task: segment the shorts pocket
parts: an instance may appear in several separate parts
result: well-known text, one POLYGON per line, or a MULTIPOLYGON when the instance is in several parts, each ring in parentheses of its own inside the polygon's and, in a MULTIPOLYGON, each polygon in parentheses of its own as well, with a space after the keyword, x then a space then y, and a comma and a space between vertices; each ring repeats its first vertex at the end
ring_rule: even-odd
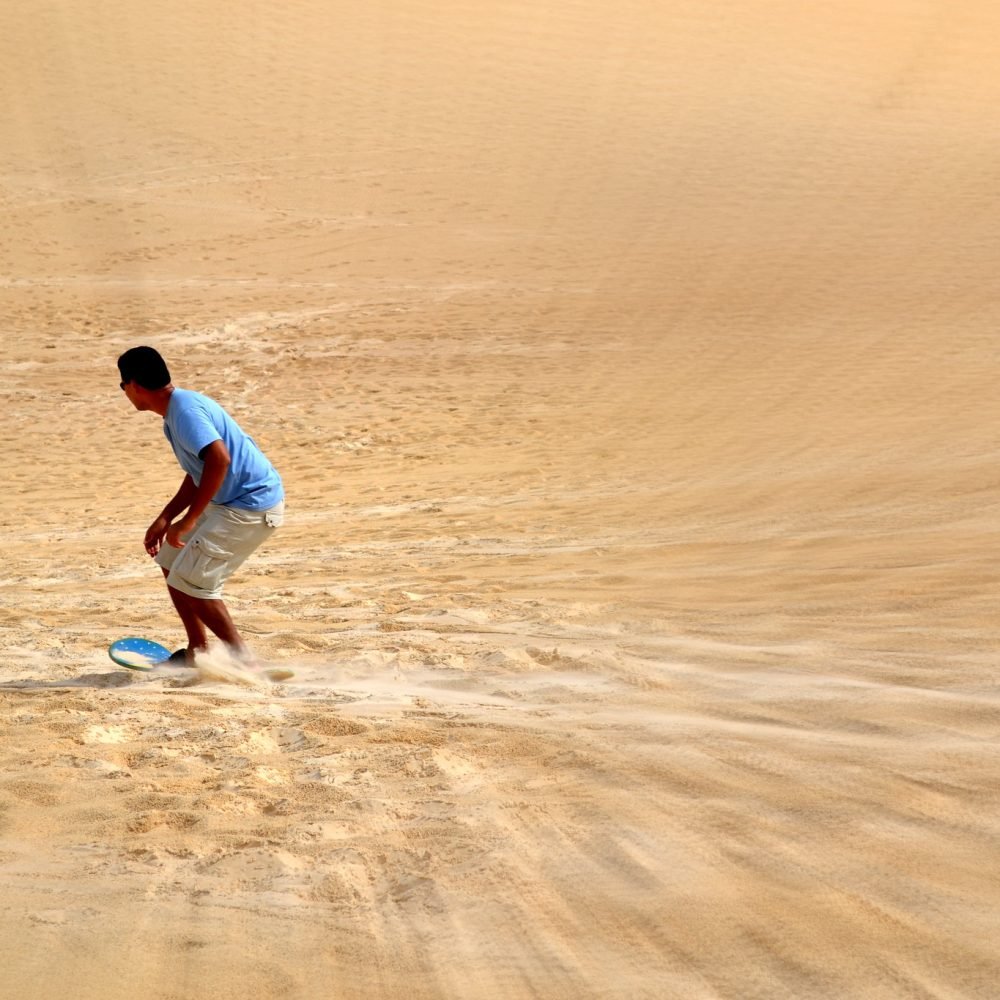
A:
POLYGON ((210 592, 215 592, 220 588, 228 575, 227 571, 233 557, 232 552, 205 538, 196 538, 190 543, 194 549, 194 558, 190 570, 186 575, 187 581, 196 588, 210 592))

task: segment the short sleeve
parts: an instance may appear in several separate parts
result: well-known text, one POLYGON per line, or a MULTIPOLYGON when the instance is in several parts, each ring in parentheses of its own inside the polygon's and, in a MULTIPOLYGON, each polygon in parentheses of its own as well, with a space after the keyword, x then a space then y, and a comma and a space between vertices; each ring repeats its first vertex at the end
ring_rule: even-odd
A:
POLYGON ((182 409, 174 423, 174 430, 177 443, 194 455, 198 455, 204 447, 223 437, 216 428, 209 412, 196 402, 182 409))

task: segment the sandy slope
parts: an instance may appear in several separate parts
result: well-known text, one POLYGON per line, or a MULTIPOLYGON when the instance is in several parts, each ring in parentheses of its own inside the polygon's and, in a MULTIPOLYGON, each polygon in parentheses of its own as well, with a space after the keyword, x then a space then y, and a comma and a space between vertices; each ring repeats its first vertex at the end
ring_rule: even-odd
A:
POLYGON ((998 15, 991 4, 763 2, 424 3, 192 3, 69 3, 0 9, 1 125, 0 446, 6 474, 0 554, 0 995, 12 998, 388 997, 983 998, 997 996, 998 696, 996 681, 996 351, 998 15), (103 649, 118 634, 179 638, 141 533, 180 479, 153 416, 133 414, 117 389, 116 354, 139 341, 162 349, 179 383, 213 393, 245 422, 285 474, 290 522, 231 585, 231 605, 264 659, 296 670, 292 682, 244 687, 178 670, 136 674, 113 668, 103 649))

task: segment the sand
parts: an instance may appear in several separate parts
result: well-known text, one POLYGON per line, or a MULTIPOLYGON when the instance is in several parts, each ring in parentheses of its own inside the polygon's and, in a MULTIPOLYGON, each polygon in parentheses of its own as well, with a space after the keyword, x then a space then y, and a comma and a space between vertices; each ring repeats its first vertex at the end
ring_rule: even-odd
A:
POLYGON ((522 3, 173 3, 70 1, 1 10, 0 448, 4 469, 0 594, 0 996, 14 1000, 320 998, 992 998, 1000 993, 996 502, 998 405, 997 8, 987 1, 802 4, 785 0, 522 3), (117 353, 140 342, 162 350, 178 384, 211 393, 241 419, 284 474, 289 520, 229 585, 230 607, 263 662, 294 677, 235 684, 224 668, 125 671, 105 656, 110 640, 137 633, 174 647, 182 638, 141 537, 181 479, 154 415, 134 413, 118 389, 117 353))

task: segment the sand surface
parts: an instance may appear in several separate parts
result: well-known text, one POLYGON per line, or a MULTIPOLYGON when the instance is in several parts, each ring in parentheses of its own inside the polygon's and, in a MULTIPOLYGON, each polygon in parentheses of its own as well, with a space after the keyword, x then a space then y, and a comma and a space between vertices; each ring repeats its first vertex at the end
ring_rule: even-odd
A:
POLYGON ((0 563, 0 995, 11 1000, 322 998, 993 998, 1000 995, 997 495, 1000 16, 993 2, 597 0, 537 4, 467 0, 261 3, 70 1, 0 8, 0 380, 3 487, 0 563), (181 479, 154 415, 134 413, 117 386, 116 355, 139 342, 162 350, 178 384, 211 393, 244 422, 284 474, 289 521, 230 584, 230 607, 265 662, 296 673, 288 682, 233 683, 214 652, 204 670, 124 671, 104 654, 111 639, 137 633, 175 647, 182 639, 142 534, 181 479))

